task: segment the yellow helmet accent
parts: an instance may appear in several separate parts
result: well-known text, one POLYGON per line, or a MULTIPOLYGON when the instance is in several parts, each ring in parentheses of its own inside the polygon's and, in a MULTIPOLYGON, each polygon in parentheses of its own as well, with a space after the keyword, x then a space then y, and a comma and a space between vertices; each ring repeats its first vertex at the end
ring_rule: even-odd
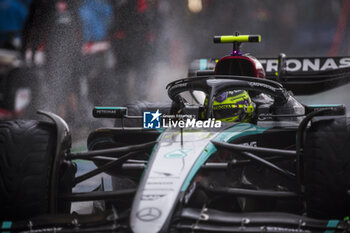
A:
POLYGON ((243 90, 235 90, 233 91, 227 91, 216 97, 213 103, 213 113, 215 119, 227 122, 247 122, 251 121, 254 110, 254 106, 247 92, 243 90))
POLYGON ((246 42, 261 42, 261 36, 259 35, 223 35, 219 36, 214 36, 214 43, 228 43, 241 42, 239 43, 246 42))

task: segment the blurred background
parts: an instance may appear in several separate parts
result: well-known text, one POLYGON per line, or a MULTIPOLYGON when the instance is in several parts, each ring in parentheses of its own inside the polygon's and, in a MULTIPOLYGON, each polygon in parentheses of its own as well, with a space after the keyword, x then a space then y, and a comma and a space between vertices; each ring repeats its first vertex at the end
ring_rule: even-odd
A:
MULTIPOLYGON (((14 97, 20 100, 8 115, 14 117, 28 105, 33 111, 25 110, 32 114, 36 108, 56 112, 75 128, 89 124, 93 129, 103 123, 97 123, 90 117, 92 107, 98 105, 118 106, 138 100, 167 101, 165 86, 169 81, 186 77, 189 63, 193 60, 199 58, 221 57, 229 53, 231 46, 212 44, 213 35, 240 33, 245 34, 262 34, 261 44, 244 45, 243 50, 259 57, 277 57, 283 51, 287 56, 345 56, 350 54, 350 27, 349 22, 350 0, 310 0, 306 1, 298 0, 180 0, 176 1, 166 0, 0 0, 0 46, 3 55, 8 61, 12 54, 13 64, 1 64, 2 82, 2 88, 7 90, 17 85, 14 97), (31 86, 26 92, 21 86, 31 86)), ((336 90, 314 96, 304 96, 300 98, 307 103, 315 101, 327 103, 339 102, 343 103, 350 102, 346 89, 350 86, 344 86, 336 90)))
MULTIPOLYGON (((167 82, 186 77, 191 60, 202 58, 218 58, 231 53, 231 45, 213 44, 213 35, 228 35, 237 32, 244 34, 262 34, 262 42, 258 44, 245 44, 242 50, 258 57, 270 57, 277 58, 282 51, 289 57, 350 56, 350 0, 175 0, 0 0, 0 119, 25 118, 34 118, 36 108, 55 112, 67 121, 72 130, 74 142, 74 150, 86 150, 86 137, 92 129, 103 126, 113 126, 113 121, 93 120, 91 112, 93 106, 119 106, 139 100, 144 100, 161 102, 169 101, 165 89, 167 82)), ((349 84, 321 94, 297 97, 305 103, 344 103, 350 108, 349 84)), ((97 177, 80 185, 76 189, 80 191, 89 191, 102 177, 97 177)), ((92 169, 95 165, 78 163, 78 175, 92 169)))

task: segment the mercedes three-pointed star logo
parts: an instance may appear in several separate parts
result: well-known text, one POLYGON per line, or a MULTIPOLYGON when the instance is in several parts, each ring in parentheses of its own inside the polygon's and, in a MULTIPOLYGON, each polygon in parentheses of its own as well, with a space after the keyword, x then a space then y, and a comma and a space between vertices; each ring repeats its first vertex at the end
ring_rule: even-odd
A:
POLYGON ((147 208, 144 208, 137 212, 136 216, 142 221, 153 221, 157 219, 161 216, 161 211, 159 209, 151 207, 147 208))

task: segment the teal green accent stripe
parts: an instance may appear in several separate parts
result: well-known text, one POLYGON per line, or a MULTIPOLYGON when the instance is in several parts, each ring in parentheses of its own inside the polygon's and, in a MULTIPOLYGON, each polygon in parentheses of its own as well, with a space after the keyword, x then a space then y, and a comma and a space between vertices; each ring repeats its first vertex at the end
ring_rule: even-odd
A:
MULTIPOLYGON (((327 226, 327 228, 336 228, 339 222, 339 220, 329 220, 327 226)), ((333 233, 336 231, 334 230, 328 230, 324 231, 324 233, 333 233)))
POLYGON ((156 129, 158 132, 163 133, 165 130, 165 128, 160 128, 156 129))
POLYGON ((333 227, 331 228, 336 227, 337 227, 337 226, 339 222, 339 220, 329 220, 328 225, 327 223, 327 227, 330 227, 328 228, 333 227))
POLYGON ((12 222, 10 221, 3 221, 1 227, 1 229, 10 229, 12 225, 12 222))
POLYGON ((91 161, 80 159, 76 159, 71 161, 73 161, 73 162, 81 164, 94 163, 91 161))
MULTIPOLYGON (((240 137, 241 137, 249 135, 260 134, 267 130, 269 128, 263 128, 252 124, 246 123, 240 123, 242 124, 237 124, 229 128, 222 132, 215 138, 214 139, 215 141, 224 142, 229 142, 240 137)), ((197 173, 201 166, 206 162, 209 157, 217 151, 215 146, 211 143, 209 143, 199 157, 192 168, 181 189, 182 192, 185 192, 193 178, 197 173)))
POLYGON ((80 152, 87 151, 87 147, 85 146, 81 146, 79 147, 73 148, 71 149, 71 153, 76 153, 80 152))
POLYGON ((101 110, 105 109, 112 110, 127 109, 127 107, 95 107, 95 109, 101 110))
POLYGON ((207 59, 200 59, 200 70, 206 70, 207 68, 207 59))
POLYGON ((192 168, 181 189, 181 192, 185 192, 188 187, 191 181, 196 174, 197 172, 207 159, 213 154, 217 151, 215 146, 211 143, 209 143, 204 150, 192 168))

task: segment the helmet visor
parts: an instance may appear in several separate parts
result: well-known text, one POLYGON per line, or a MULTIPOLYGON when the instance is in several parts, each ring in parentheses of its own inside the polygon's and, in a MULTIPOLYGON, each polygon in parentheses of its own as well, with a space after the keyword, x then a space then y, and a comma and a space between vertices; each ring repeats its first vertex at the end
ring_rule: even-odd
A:
POLYGON ((223 119, 225 118, 237 116, 241 114, 245 110, 242 108, 227 108, 225 109, 221 109, 215 110, 215 108, 213 112, 215 119, 223 119))

